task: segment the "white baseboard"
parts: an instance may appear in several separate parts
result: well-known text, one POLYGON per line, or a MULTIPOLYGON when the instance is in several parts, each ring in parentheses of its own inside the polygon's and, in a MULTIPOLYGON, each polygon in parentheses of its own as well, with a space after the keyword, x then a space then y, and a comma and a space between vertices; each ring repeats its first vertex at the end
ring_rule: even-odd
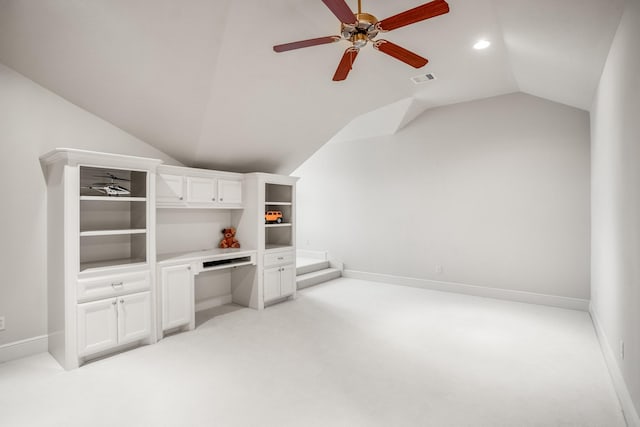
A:
POLYGON ((450 292, 482 297, 492 298, 527 303, 542 305, 585 311, 589 311, 589 301, 584 299, 542 294, 520 291, 494 288, 450 282, 439 281, 365 272, 350 270, 343 270, 343 277, 360 279, 431 290, 450 292))
POLYGON ((631 427, 640 427, 640 418, 636 409, 621 371, 618 365, 617 360, 599 320, 591 305, 589 310, 601 348, 617 394, 628 426, 631 427))
POLYGON ((211 298, 197 302, 195 305, 195 311, 197 312, 205 310, 223 305, 232 303, 232 294, 211 298))
POLYGON ((327 252, 325 251, 317 251, 309 250, 297 249, 296 254, 297 257, 323 260, 324 261, 328 259, 327 256, 327 252))
POLYGON ((35 337, 10 343, 2 345, 0 345, 0 363, 48 351, 48 336, 45 335, 35 337))

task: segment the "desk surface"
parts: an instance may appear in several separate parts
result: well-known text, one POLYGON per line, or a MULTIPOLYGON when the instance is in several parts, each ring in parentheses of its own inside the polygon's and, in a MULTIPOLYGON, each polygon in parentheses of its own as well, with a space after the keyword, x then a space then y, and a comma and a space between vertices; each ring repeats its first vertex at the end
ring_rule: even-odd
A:
POLYGON ((205 250, 164 254, 157 254, 157 264, 165 264, 179 262, 206 261, 221 260, 236 258, 240 257, 255 256, 257 251, 253 249, 236 248, 238 249, 229 248, 227 249, 216 248, 205 250))

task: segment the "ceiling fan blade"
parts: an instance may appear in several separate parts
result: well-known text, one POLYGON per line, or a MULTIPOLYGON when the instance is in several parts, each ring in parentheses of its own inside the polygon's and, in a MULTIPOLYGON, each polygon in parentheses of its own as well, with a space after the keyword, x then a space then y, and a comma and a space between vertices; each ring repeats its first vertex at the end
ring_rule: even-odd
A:
POLYGON ((333 81, 341 81, 346 79, 351 69, 357 55, 359 51, 359 49, 352 47, 348 47, 345 51, 336 71, 333 77, 333 81))
POLYGON ((377 25, 378 29, 382 31, 389 31, 427 19, 444 14, 448 13, 450 9, 446 1, 442 0, 435 0, 417 7, 379 21, 377 25))
POLYGON ((323 2, 342 23, 349 24, 356 24, 357 20, 354 14, 344 0, 322 0, 323 2))
POLYGON ((323 37, 305 40, 278 45, 272 47, 275 52, 283 52, 296 49, 314 46, 324 44, 332 43, 341 40, 341 36, 326 36, 328 37, 323 37))
POLYGON ((427 64, 428 60, 412 52, 386 40, 378 40, 373 45, 374 48, 403 62, 415 68, 420 68, 427 64))

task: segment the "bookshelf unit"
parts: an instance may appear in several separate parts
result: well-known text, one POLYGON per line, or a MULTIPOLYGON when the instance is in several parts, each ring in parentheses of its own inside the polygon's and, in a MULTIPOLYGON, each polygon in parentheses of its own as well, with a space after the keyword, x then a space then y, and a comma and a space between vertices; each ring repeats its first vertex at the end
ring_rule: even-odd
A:
POLYGON ((237 229, 243 229, 243 239, 253 246, 257 248, 257 272, 251 283, 246 288, 248 306, 261 310, 267 305, 295 296, 295 225, 296 221, 295 200, 295 188, 298 178, 287 176, 263 173, 251 173, 245 175, 245 185, 248 203, 237 229), (278 210, 282 212, 282 223, 265 223, 265 211, 278 210))
POLYGON ((155 308, 153 303, 155 267, 155 205, 149 201, 154 199, 155 181, 155 170, 160 160, 68 149, 58 149, 40 157, 47 180, 48 237, 48 305, 49 351, 65 369, 72 369, 91 359, 122 350, 134 345, 155 342, 153 315, 155 308))

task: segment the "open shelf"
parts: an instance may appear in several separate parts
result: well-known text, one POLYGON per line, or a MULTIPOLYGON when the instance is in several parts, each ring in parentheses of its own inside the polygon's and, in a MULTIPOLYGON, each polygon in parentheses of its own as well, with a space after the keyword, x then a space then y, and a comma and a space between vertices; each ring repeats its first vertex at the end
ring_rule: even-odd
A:
POLYGON ((267 228, 284 227, 290 227, 293 225, 290 223, 279 223, 281 224, 275 223, 268 223, 270 224, 265 224, 266 229, 267 228))
POLYGON ((147 172, 143 171, 87 166, 80 166, 79 207, 79 225, 80 247, 79 266, 81 271, 128 265, 147 262, 148 225, 147 172), (110 188, 116 188, 124 192, 116 194, 108 194, 110 188))
POLYGON ((277 244, 269 244, 265 246, 265 250, 271 250, 282 249, 291 247, 291 245, 277 244))
POLYGON ((266 207, 267 206, 290 206, 293 204, 290 202, 280 202, 269 201, 265 202, 266 207))
POLYGON ((121 230, 102 230, 80 231, 80 237, 101 236, 124 235, 139 234, 143 234, 147 232, 146 229, 125 229, 121 230))
POLYGON ((282 212, 282 223, 265 223, 264 227, 265 239, 265 249, 273 249, 293 246, 293 187, 292 185, 278 184, 266 182, 265 185, 265 211, 278 211, 282 212))
POLYGON ((143 171, 136 171, 121 169, 80 166, 80 196, 94 196, 117 199, 123 197, 146 197, 147 193, 147 173, 143 171), (123 194, 113 195, 107 194, 106 186, 122 187, 127 193, 123 194))
POLYGON ((82 270, 83 266, 91 265, 108 266, 113 266, 147 261, 147 240, 146 229, 139 233, 97 234, 87 234, 80 237, 80 265, 82 270))
POLYGON ((115 202, 146 202, 148 198, 144 197, 137 197, 115 196, 80 196, 80 201, 105 201, 110 202, 114 201, 115 202))
POLYGON ((265 183, 265 201, 270 201, 265 204, 286 204, 290 205, 293 200, 292 187, 293 186, 287 185, 269 183, 265 183))
POLYGON ((120 259, 107 260, 92 262, 85 262, 80 264, 80 272, 88 273, 96 270, 100 270, 107 269, 112 267, 131 266, 138 264, 144 265, 146 262, 146 260, 142 258, 126 258, 120 259))

